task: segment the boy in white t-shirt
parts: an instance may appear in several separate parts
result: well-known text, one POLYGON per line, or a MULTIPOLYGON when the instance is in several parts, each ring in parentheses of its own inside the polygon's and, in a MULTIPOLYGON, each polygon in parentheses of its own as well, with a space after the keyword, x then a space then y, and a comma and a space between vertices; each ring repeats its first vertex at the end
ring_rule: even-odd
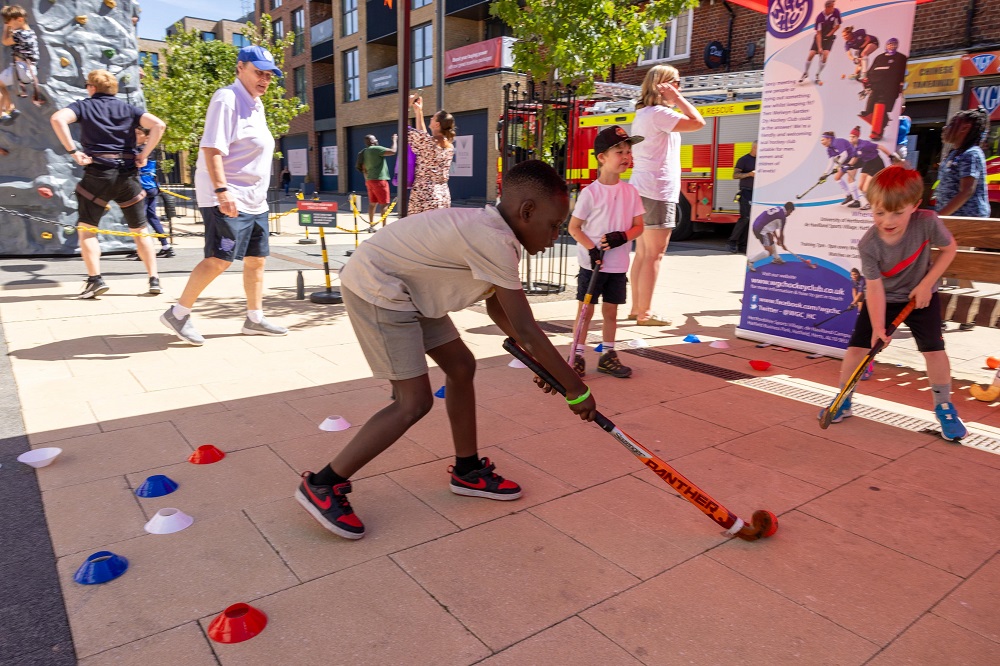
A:
MULTIPOLYGON (((581 192, 570 220, 569 231, 578 244, 579 266, 577 297, 581 309, 595 265, 599 271, 593 294, 594 303, 602 298, 602 354, 597 367, 598 371, 620 378, 631 377, 632 369, 622 365, 614 349, 618 305, 626 303, 627 283, 631 242, 643 233, 643 205, 638 191, 631 184, 621 181, 621 175, 632 165, 632 146, 644 139, 639 136, 630 136, 620 127, 616 125, 602 130, 595 139, 594 152, 599 165, 599 178, 581 192)), ((578 344, 574 354, 574 369, 581 377, 585 375, 584 344, 578 344)), ((591 310, 582 325, 584 331, 588 330, 592 314, 591 310)))

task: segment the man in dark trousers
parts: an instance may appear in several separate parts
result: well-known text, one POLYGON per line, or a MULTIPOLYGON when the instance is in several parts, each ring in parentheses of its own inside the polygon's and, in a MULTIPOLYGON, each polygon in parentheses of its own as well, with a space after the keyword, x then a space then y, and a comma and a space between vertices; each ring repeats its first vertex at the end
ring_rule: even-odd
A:
POLYGON ((739 181, 739 194, 738 192, 740 216, 728 241, 728 248, 731 253, 746 252, 755 172, 757 145, 755 140, 751 145, 749 153, 740 157, 735 166, 733 178, 739 181))
POLYGON ((892 110, 898 97, 902 94, 906 75, 908 56, 898 52, 899 41, 895 38, 890 38, 886 43, 884 52, 875 57, 868 69, 867 78, 863 79, 865 86, 861 97, 868 96, 866 108, 858 115, 871 125, 870 139, 875 142, 882 139, 885 128, 890 120, 889 114, 892 110))

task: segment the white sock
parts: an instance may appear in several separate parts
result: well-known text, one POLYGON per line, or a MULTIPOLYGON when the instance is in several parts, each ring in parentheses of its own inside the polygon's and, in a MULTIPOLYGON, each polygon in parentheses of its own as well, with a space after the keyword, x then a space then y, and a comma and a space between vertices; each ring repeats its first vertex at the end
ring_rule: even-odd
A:
POLYGON ((577 344, 575 350, 576 348, 576 355, 580 356, 584 355, 585 349, 586 351, 586 346, 583 344, 577 344))
POLYGON ((850 184, 852 196, 857 200, 861 200, 861 194, 857 182, 850 184))
POLYGON ((251 322, 260 324, 264 317, 262 310, 253 310, 247 309, 247 317, 251 322))
POLYGON ((816 74, 817 79, 823 70, 826 64, 824 60, 820 60, 816 74))
POLYGON ((192 309, 183 306, 179 304, 175 304, 172 308, 172 313, 174 317, 180 320, 190 315, 192 311, 192 309))
POLYGON ((850 189, 847 182, 843 178, 837 181, 844 193, 850 195, 851 193, 850 189))
POLYGON ((770 252, 764 251, 759 253, 748 259, 749 263, 755 263, 770 256, 771 256, 770 252))
POLYGON ((602 341, 602 351, 604 352, 613 351, 615 347, 614 341, 609 342, 605 341, 602 341))
POLYGON ((869 203, 865 194, 866 193, 860 192, 859 199, 861 201, 862 205, 865 205, 870 204, 869 203))

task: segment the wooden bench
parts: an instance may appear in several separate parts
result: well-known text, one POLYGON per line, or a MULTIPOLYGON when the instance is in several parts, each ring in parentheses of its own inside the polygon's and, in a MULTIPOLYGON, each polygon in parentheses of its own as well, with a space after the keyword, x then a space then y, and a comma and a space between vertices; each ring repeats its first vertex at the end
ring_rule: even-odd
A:
POLYGON ((974 248, 1000 248, 1000 219, 988 218, 942 217, 944 223, 956 239, 959 249, 956 257, 945 272, 944 277, 983 283, 984 290, 976 289, 963 293, 947 290, 939 290, 943 320, 963 324, 970 323, 977 326, 994 327, 1000 325, 1000 252, 989 252, 974 248))

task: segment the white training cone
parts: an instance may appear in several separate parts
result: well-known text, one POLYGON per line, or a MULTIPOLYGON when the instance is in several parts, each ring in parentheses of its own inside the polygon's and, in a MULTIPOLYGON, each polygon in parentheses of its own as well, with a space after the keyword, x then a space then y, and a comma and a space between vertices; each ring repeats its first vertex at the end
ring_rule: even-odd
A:
POLYGON ((62 448, 52 447, 46 447, 29 451, 22 454, 17 457, 18 461, 35 468, 39 468, 47 466, 53 462, 58 455, 62 452, 62 448))
POLYGON ((725 340, 717 340, 710 343, 710 347, 722 349, 726 349, 730 348, 730 344, 725 340))
POLYGON ((325 419, 319 426, 321 430, 331 432, 343 431, 351 427, 351 425, 346 419, 338 415, 332 416, 325 419))
POLYGON ((645 339, 640 338, 638 339, 634 339, 627 342, 628 346, 632 348, 646 348, 649 346, 645 339))
POLYGON ((194 518, 175 508, 164 508, 157 512, 144 526, 145 531, 152 534, 169 534, 181 531, 193 524, 194 518))
POLYGON ((509 367, 517 369, 524 369, 528 367, 517 358, 515 358, 508 364, 508 368, 509 367))

